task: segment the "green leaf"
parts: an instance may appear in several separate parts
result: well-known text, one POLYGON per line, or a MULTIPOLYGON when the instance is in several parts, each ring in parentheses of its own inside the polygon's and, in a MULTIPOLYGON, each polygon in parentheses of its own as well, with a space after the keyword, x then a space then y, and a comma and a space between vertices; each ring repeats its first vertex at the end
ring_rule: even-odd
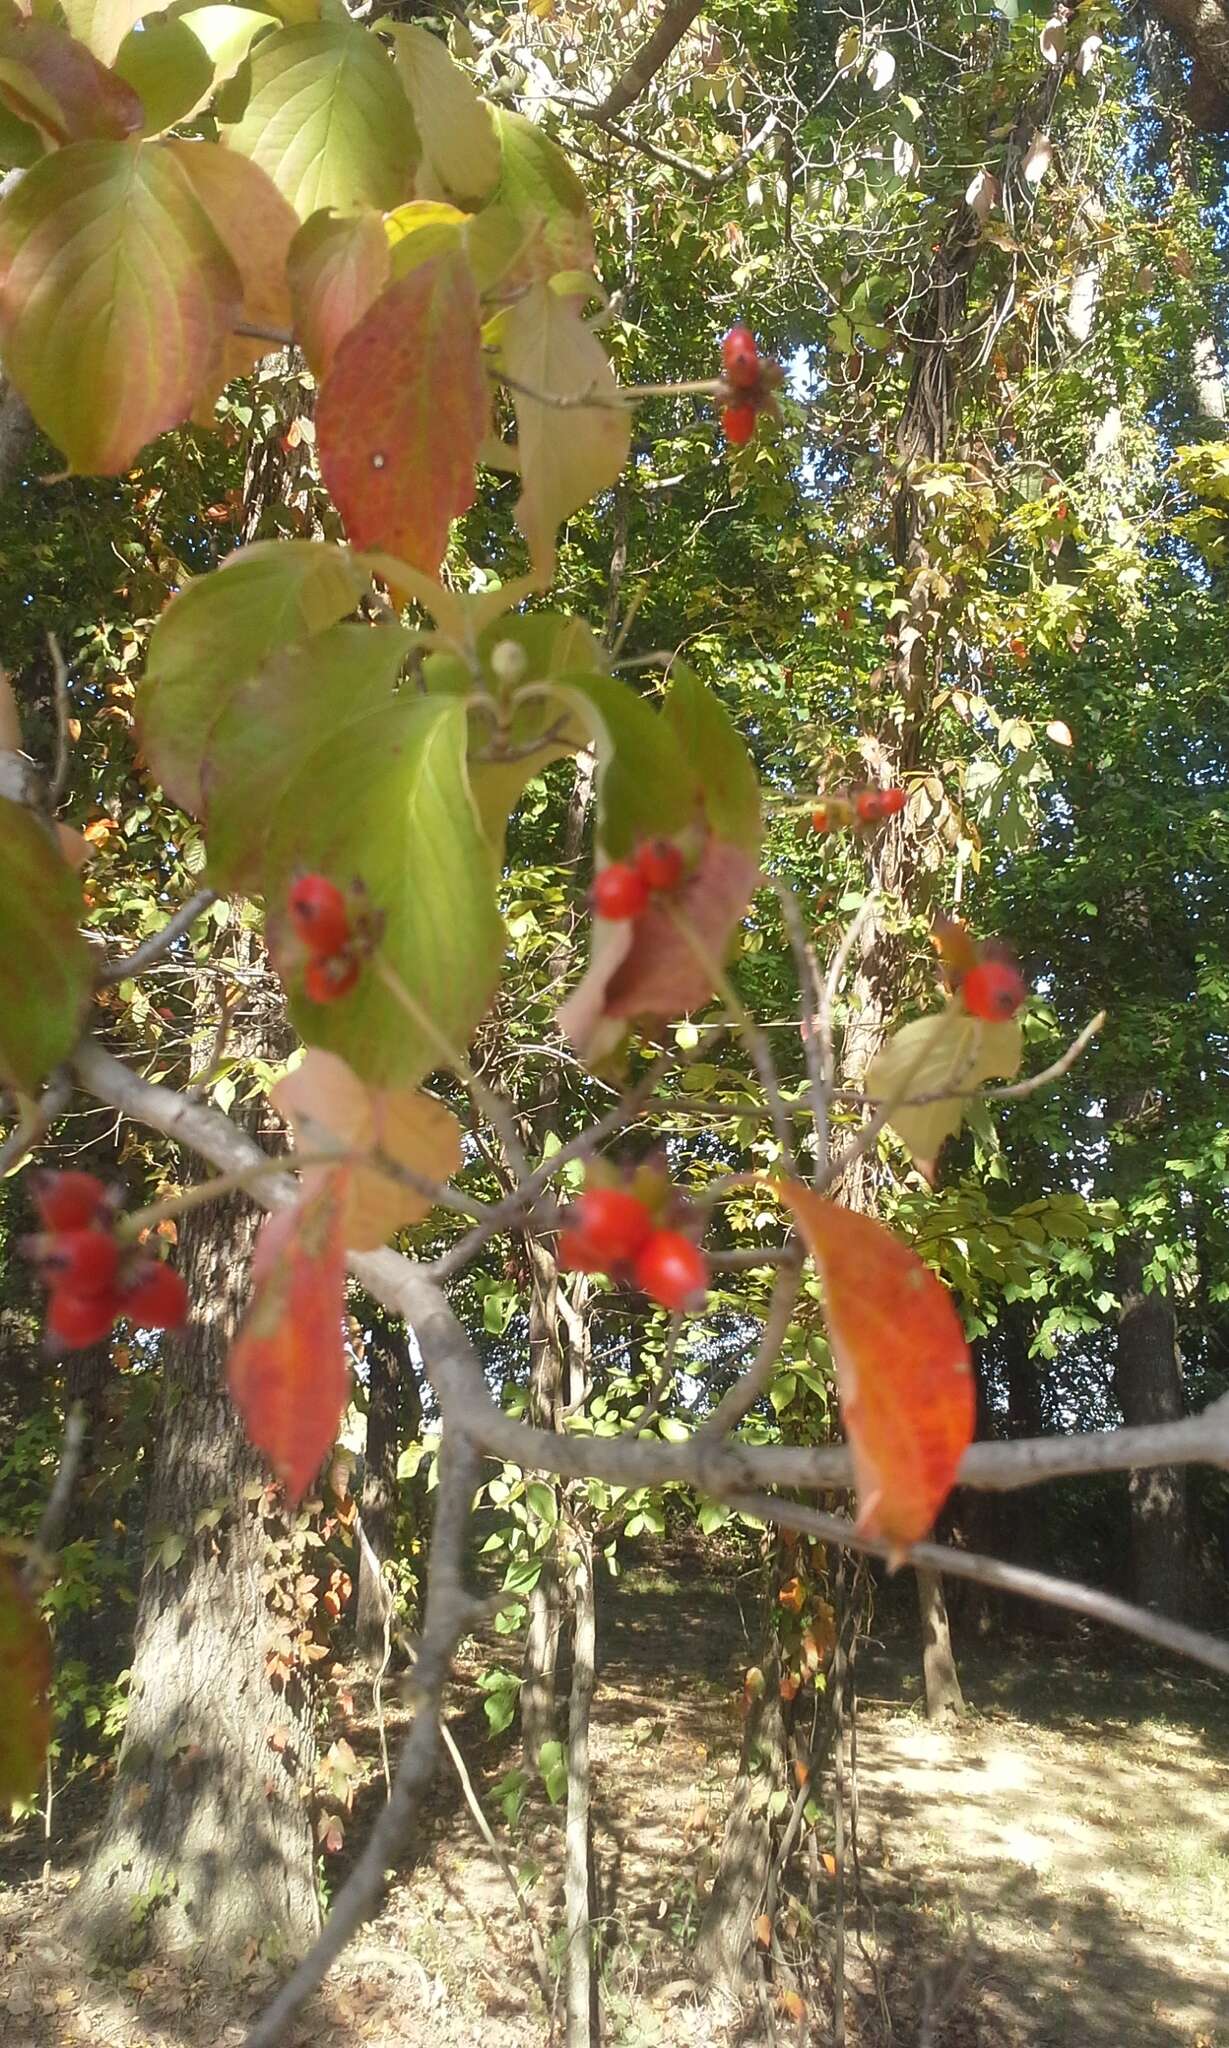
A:
POLYGON ((0 1812, 34 1797, 39 1789, 51 1728, 49 1696, 52 1673, 51 1646, 47 1628, 12 1563, 0 1557, 0 1812))
POLYGON ((538 1766, 548 1798, 552 1804, 561 1804, 566 1797, 568 1776, 566 1758, 562 1744, 555 1739, 541 1745, 538 1755, 538 1766))
POLYGON ((0 206, 0 340, 6 369, 39 424, 61 449, 72 470, 119 474, 154 435, 186 418, 216 367, 243 298, 240 274, 172 153, 154 144, 100 141, 72 144, 35 163, 0 206))
POLYGON ((581 705, 598 752, 597 838, 604 855, 616 859, 623 857, 644 837, 671 836, 695 820, 699 788, 691 761, 679 745, 675 729, 623 680, 604 676, 567 678, 568 691, 581 705))
POLYGON ((344 548, 305 541, 253 543, 230 557, 220 571, 190 583, 161 616, 150 639, 145 680, 137 706, 144 751, 156 776, 176 802, 199 815, 206 806, 201 774, 205 744, 236 688, 280 648, 311 639, 354 609, 369 586, 369 573, 344 548))
POLYGON ((397 69, 412 108, 426 163, 444 192, 474 203, 489 196, 501 176, 501 147, 491 113, 464 72, 456 64, 443 41, 417 25, 392 24, 397 69))
POLYGON ((321 472, 356 546, 387 549, 421 572, 434 576, 444 557, 452 520, 474 503, 476 454, 489 426, 489 391, 481 354, 477 292, 467 261, 459 252, 435 257, 389 285, 340 344, 318 400, 317 423, 321 472))
POLYGON ((182 120, 209 96, 214 84, 214 66, 205 48, 183 20, 155 14, 140 30, 129 33, 116 56, 114 70, 134 88, 144 108, 143 135, 153 136, 182 120))
POLYGON ((497 983, 505 939, 495 902, 495 865, 475 812, 466 774, 466 709, 456 700, 395 692, 396 678, 415 637, 400 628, 341 625, 273 659, 260 677, 236 690, 211 739, 208 763, 210 872, 221 886, 266 895, 271 948, 290 988, 292 1017, 306 1041, 339 1053, 371 1085, 411 1084, 464 1049, 497 983), (305 866, 363 888, 379 935, 353 992, 326 1007, 309 1002, 301 991, 302 957, 282 914, 289 880, 305 866), (388 986, 381 969, 399 978, 404 999, 388 986))
POLYGON ((663 716, 676 738, 680 753, 699 780, 700 801, 709 827, 715 836, 758 857, 761 839, 761 805, 758 778, 744 741, 719 699, 684 663, 675 662, 672 667, 663 716))
POLYGON ((920 1172, 932 1181, 938 1156, 944 1142, 960 1128, 967 1105, 962 1096, 991 1078, 1011 1078, 1018 1070, 1022 1054, 1022 1032, 1017 1020, 992 1024, 970 1016, 957 999, 940 1011, 906 1025, 889 1039, 865 1071, 864 1092, 879 1100, 932 1096, 938 1099, 893 1111, 888 1122, 910 1152, 920 1172), (949 1087, 960 1092, 945 1096, 942 1091, 949 1087))
POLYGON ((179 21, 196 37, 208 55, 212 69, 212 87, 216 88, 234 75, 246 59, 257 36, 276 30, 277 22, 270 13, 239 5, 213 4, 187 10, 178 16, 179 21))
POLYGON ((322 206, 348 213, 366 206, 386 210, 408 197, 418 150, 411 112, 390 61, 370 30, 348 21, 305 22, 276 32, 256 44, 250 59, 251 91, 241 120, 223 131, 224 142, 261 165, 304 221, 322 206))
POLYGON ((148 10, 147 0, 59 0, 70 33, 105 65, 110 65, 128 34, 148 10))
POLYGON ((75 875, 61 856, 49 829, 26 807, 0 797, 0 1080, 31 1093, 52 1069, 67 1056, 76 1042, 92 977, 90 950, 77 928, 81 910, 81 891, 75 875))
POLYGON ((522 490, 515 517, 528 542, 535 576, 545 588, 553 577, 557 527, 573 512, 616 482, 628 457, 631 414, 618 400, 618 388, 604 350, 580 318, 580 301, 560 296, 543 283, 529 287, 509 310, 501 326, 502 362, 513 384, 522 490), (562 408, 551 400, 575 401, 562 408))
POLYGON ((412 200, 385 215, 383 224, 390 255, 391 276, 398 279, 434 257, 460 253, 465 249, 469 216, 450 204, 438 201, 412 200))
POLYGON ((586 193, 566 154, 536 123, 519 114, 500 109, 495 115, 501 153, 501 176, 490 205, 476 218, 474 234, 504 241, 509 217, 516 227, 523 256, 517 274, 540 279, 571 271, 588 272, 593 266, 593 243, 586 193))
POLYGON ((529 1481, 526 1486, 526 1498, 535 1515, 542 1521, 550 1526, 554 1526, 558 1519, 558 1499, 555 1489, 544 1481, 529 1481))

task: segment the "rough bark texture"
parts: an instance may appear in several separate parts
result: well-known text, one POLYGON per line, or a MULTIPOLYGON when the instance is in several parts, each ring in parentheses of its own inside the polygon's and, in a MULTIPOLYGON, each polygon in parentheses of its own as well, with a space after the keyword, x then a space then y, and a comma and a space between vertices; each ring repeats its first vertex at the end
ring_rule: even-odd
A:
MULTIPOLYGON (((1119 1301, 1115 1389, 1125 1423, 1135 1425, 1177 1420, 1186 1411, 1172 1308, 1163 1293, 1144 1290, 1145 1251, 1139 1240, 1127 1239, 1119 1247, 1115 1260, 1119 1301)), ((1132 1473, 1129 1482, 1133 1597, 1142 1605, 1181 1619, 1188 1605, 1187 1566, 1188 1524, 1186 1474, 1181 1468, 1159 1467, 1132 1473)))
POLYGON ((309 1702, 298 1684, 278 1695, 266 1671, 265 1527, 258 1503, 244 1498, 245 1487, 266 1477, 246 1443, 222 1385, 223 1362, 246 1300, 257 1214, 247 1202, 234 1200, 189 1215, 182 1230, 179 1257, 195 1307, 189 1329, 163 1341, 164 1380, 149 1517, 151 1550, 166 1531, 186 1545, 176 1564, 150 1562, 143 1578, 136 1623, 130 1710, 110 1810, 70 1911, 74 1932, 91 1950, 122 1951, 149 1934, 160 1947, 198 1946, 208 1966, 221 1968, 254 1941, 285 1950, 306 1947, 318 1928, 309 1819, 303 1793, 315 1760, 309 1702), (200 1512, 220 1505, 224 1512, 215 1529, 195 1530, 200 1512), (280 1753, 269 1742, 279 1723, 290 1731, 280 1753))
POLYGON ((1194 124, 1209 133, 1229 133, 1229 9, 1223 0, 1149 0, 1148 11, 1172 28, 1193 65, 1187 107, 1194 124))
POLYGON ((739 1762, 716 1876, 703 1914, 694 1958, 701 1982, 739 1998, 746 1989, 754 1919, 760 1910, 772 1859, 772 1830, 769 1809, 770 1794, 786 1780, 786 1737, 779 1688, 780 1675, 769 1615, 765 1625, 769 1648, 762 1665, 764 1688, 751 1698, 745 1720, 739 1762))
POLYGON ((565 2048, 596 2048, 600 2035, 600 2010, 592 1926, 591 1787, 589 1728, 595 1683, 596 1613, 592 1543, 586 1531, 572 1531, 573 1564, 571 1584, 573 1644, 569 1710, 567 1761, 568 1771, 564 1871, 564 1903, 567 1946, 565 1973, 565 2048))

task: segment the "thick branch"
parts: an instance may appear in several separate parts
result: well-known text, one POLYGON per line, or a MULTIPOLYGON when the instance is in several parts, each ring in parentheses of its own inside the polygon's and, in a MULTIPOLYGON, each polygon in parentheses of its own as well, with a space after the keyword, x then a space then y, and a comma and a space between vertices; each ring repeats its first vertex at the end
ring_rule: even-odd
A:
POLYGON ((616 120, 636 101, 668 59, 701 11, 704 0, 670 0, 656 28, 639 50, 596 110, 596 117, 604 121, 616 120))

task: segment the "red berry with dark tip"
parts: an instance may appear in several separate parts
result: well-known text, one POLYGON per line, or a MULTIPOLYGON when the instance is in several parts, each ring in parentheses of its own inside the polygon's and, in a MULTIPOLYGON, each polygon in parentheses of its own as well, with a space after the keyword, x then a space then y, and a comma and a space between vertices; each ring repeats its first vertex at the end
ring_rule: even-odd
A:
POLYGON ((313 955, 324 956, 336 954, 346 945, 351 935, 349 909, 343 892, 328 878, 318 873, 298 877, 291 885, 288 897, 288 914, 297 936, 313 955))
POLYGON ((722 427, 727 440, 733 445, 740 446, 748 442, 754 434, 756 425, 756 413, 754 407, 744 404, 726 406, 721 413, 722 427))
POLYGON ((1005 1021, 1013 1017, 1028 995, 1027 986, 1016 968, 1005 961, 991 959, 978 962, 964 977, 959 991, 965 1007, 971 1015, 986 1021, 1005 1021))
POLYGON ((304 971, 304 990, 311 1002, 323 1005, 335 1002, 349 993, 357 983, 360 972, 359 962, 347 953, 334 953, 309 961, 304 971))
POLYGON ((659 1229, 650 1236, 635 1259, 634 1274, 636 1284, 662 1306, 674 1312, 694 1311, 702 1307, 708 1291, 709 1269, 704 1255, 692 1240, 675 1231, 659 1229))
POLYGON ((638 850, 635 863, 636 870, 651 891, 670 891, 677 887, 683 875, 684 863, 681 851, 670 841, 663 839, 643 843, 638 850))
POLYGON ((652 1217, 642 1201, 625 1189, 596 1186, 585 1191, 577 1202, 574 1213, 575 1225, 593 1254, 606 1269, 633 1260, 654 1231, 652 1217))
POLYGON ((54 1346, 66 1349, 84 1348, 101 1341, 107 1337, 120 1310, 118 1297, 113 1293, 86 1295, 63 1291, 54 1291, 49 1300, 46 1333, 54 1346))
POLYGON ((886 817, 898 814, 905 808, 907 801, 907 792, 903 787, 895 786, 879 792, 881 815, 886 817))
POLYGON ((49 1285, 55 1290, 72 1294, 92 1296, 107 1294, 113 1290, 120 1259, 120 1247, 110 1232, 94 1228, 55 1233, 46 1245, 42 1259, 49 1285))
POLYGON ((750 390, 759 383, 761 372, 759 353, 754 334, 744 323, 737 323, 726 333, 721 345, 722 363, 726 382, 735 390, 750 390))
POLYGON ((649 886, 636 868, 626 862, 611 862, 596 875, 593 886, 593 903, 598 915, 610 921, 624 921, 638 917, 648 905, 649 886))
POLYGON ((121 1297, 121 1311, 138 1327, 153 1329, 177 1328, 186 1320, 189 1305, 186 1285, 181 1275, 169 1265, 154 1259, 140 1261, 121 1297))
POLYGON ((33 1201, 43 1224, 49 1231, 66 1231, 84 1229, 93 1223, 106 1198, 106 1187, 96 1176, 86 1172, 44 1170, 34 1176, 32 1182, 33 1201))

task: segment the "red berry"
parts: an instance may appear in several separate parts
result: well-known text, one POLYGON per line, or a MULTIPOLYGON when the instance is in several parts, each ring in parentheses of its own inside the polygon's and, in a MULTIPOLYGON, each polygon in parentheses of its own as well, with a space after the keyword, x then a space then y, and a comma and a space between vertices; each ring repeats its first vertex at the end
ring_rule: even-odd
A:
POLYGON ((754 407, 746 404, 735 404, 722 409, 721 419, 723 430, 727 439, 732 445, 739 446, 748 442, 755 432, 756 414, 754 407))
POLYGON ((46 1331, 53 1344, 66 1349, 83 1348, 101 1341, 108 1335, 119 1311, 118 1297, 113 1293, 83 1295, 57 1290, 50 1296, 46 1331))
POLYGON ((50 1240, 43 1255, 49 1283, 53 1289, 75 1295, 96 1296, 111 1294, 119 1263, 120 1251, 117 1241, 109 1232, 95 1228, 56 1233, 50 1240))
POLYGON ((879 822, 884 815, 881 792, 874 790, 864 790, 857 795, 855 803, 858 818, 863 823, 867 824, 879 822))
POLYGON ((360 970, 359 962, 350 955, 344 952, 311 959, 304 970, 304 987, 309 1000, 318 1004, 332 1003, 350 992, 358 981, 360 970))
POLYGON ((905 808, 908 799, 906 789, 895 786, 879 792, 881 815, 885 817, 897 814, 905 808))
POLYGON ((972 1015, 987 1021, 1007 1021, 1027 998, 1028 988, 1016 968, 1002 960, 989 959, 979 962, 964 976, 960 989, 965 1008, 972 1015))
POLYGON ((105 1184, 88 1172, 46 1170, 35 1174, 32 1184, 33 1201, 43 1223, 50 1231, 66 1231, 83 1229, 93 1223, 106 1197, 105 1184))
POLYGON ((653 1229, 652 1217, 642 1201, 624 1189, 598 1186, 587 1189, 576 1205, 575 1222, 589 1249, 606 1269, 632 1260, 651 1236, 653 1229))
POLYGON ((813 829, 818 833, 826 833, 832 829, 834 823, 826 806, 820 806, 813 810, 811 820, 813 829))
POLYGON ((136 1326, 152 1329, 168 1329, 178 1327, 186 1320, 189 1305, 186 1285, 181 1275, 169 1265, 155 1259, 144 1259, 139 1263, 121 1298, 121 1310, 136 1326))
POLYGON ((291 923, 303 944, 317 957, 338 953, 350 939, 350 918, 346 898, 338 886, 322 874, 307 874, 292 882, 288 897, 288 911, 291 923))
POLYGON ((560 1265, 564 1270, 590 1273, 604 1270, 604 1262, 581 1230, 572 1228, 565 1228, 560 1231, 557 1243, 558 1259, 560 1265))
POLYGON ((636 1258, 634 1269, 636 1284, 664 1307, 678 1313, 702 1307, 708 1289, 709 1269, 704 1255, 692 1240, 675 1231, 659 1230, 652 1234, 636 1258))
POLYGON ((611 921, 623 921, 638 917, 648 905, 649 886, 636 868, 625 862, 611 862, 596 875, 592 893, 594 906, 599 916, 611 921))
POLYGON ((760 361, 754 333, 744 324, 738 323, 730 329, 723 339, 721 346, 722 361, 726 382, 735 390, 750 390, 758 384, 760 377, 760 361))
POLYGON ((651 891, 672 891, 682 878, 684 866, 682 852, 671 842, 663 838, 643 843, 636 853, 635 867, 637 872, 651 891))

